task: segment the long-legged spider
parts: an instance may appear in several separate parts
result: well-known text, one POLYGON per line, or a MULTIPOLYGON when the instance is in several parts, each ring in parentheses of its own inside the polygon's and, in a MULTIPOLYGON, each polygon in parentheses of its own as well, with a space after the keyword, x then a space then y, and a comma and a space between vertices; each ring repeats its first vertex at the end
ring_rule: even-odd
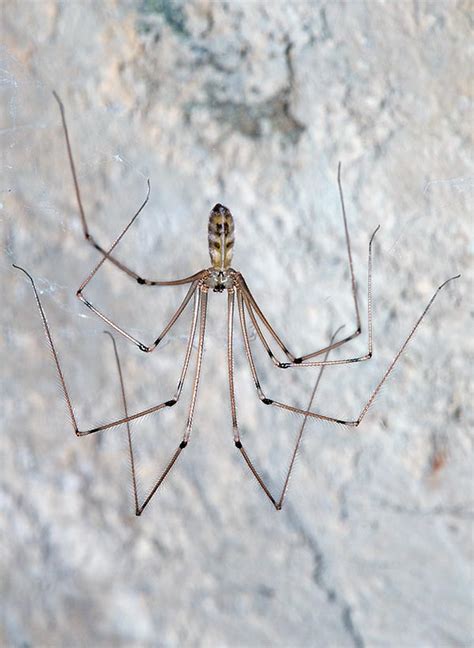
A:
POLYGON ((277 510, 282 508, 290 476, 308 418, 355 427, 359 425, 440 291, 448 283, 461 275, 452 276, 438 287, 356 418, 347 420, 311 411, 313 400, 325 367, 368 361, 372 356, 372 248, 377 226, 370 239, 368 249, 368 336, 366 353, 357 357, 328 361, 328 353, 360 335, 362 329, 341 180, 341 165, 339 164, 337 177, 356 323, 354 332, 336 342, 339 328, 324 348, 296 357, 283 342, 260 308, 241 273, 231 267, 234 242, 234 222, 230 210, 217 203, 210 212, 208 227, 208 238, 211 266, 185 278, 167 281, 144 279, 112 255, 116 247, 136 220, 149 200, 150 184, 145 199, 130 221, 108 249, 101 246, 90 233, 83 206, 70 143, 64 108, 59 96, 54 93, 60 109, 67 151, 83 232, 87 241, 103 256, 77 290, 77 297, 92 311, 118 333, 146 353, 153 352, 170 331, 189 303, 193 299, 193 317, 181 372, 175 393, 169 400, 129 415, 121 365, 114 337, 108 333, 112 340, 120 382, 123 407, 123 416, 100 426, 84 430, 79 427, 46 315, 32 276, 23 268, 14 264, 15 268, 23 271, 30 280, 57 370, 72 425, 77 436, 84 436, 126 424, 134 494, 136 515, 140 515, 167 476, 190 439, 202 365, 209 290, 218 293, 227 292, 227 367, 234 443, 259 485, 277 510), (304 419, 299 430, 281 491, 275 498, 242 443, 238 420, 234 384, 234 321, 236 304, 245 353, 259 399, 264 405, 303 415, 304 419), (83 291, 106 261, 113 264, 139 284, 145 286, 173 286, 188 285, 189 289, 177 310, 155 340, 149 344, 144 343, 119 326, 87 299, 83 291), (130 422, 166 408, 172 407, 179 401, 189 366, 197 329, 198 337, 194 378, 186 425, 181 441, 162 472, 143 501, 139 504, 133 446, 130 430, 130 422), (248 331, 249 320, 253 326, 260 341, 274 365, 281 369, 308 367, 319 367, 317 379, 307 408, 303 409, 269 398, 263 391, 256 368, 248 331), (268 340, 279 349, 278 356, 268 340), (314 360, 319 356, 323 356, 323 360, 314 360))

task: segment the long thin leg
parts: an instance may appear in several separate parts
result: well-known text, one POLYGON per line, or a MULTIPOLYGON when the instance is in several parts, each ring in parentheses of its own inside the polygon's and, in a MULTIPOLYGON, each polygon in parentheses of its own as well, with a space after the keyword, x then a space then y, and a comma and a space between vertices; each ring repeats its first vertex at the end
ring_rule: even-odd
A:
MULTIPOLYGON (((264 404, 274 406, 292 412, 298 413, 310 417, 355 427, 359 425, 379 392, 384 383, 393 370, 396 364, 399 359, 442 288, 446 286, 449 282, 460 277, 460 274, 448 279, 439 286, 415 324, 393 360, 385 372, 356 419, 352 420, 344 420, 309 411, 276 401, 265 396, 261 387, 253 358, 248 332, 245 320, 245 316, 241 316, 242 330, 247 357, 249 362, 257 391, 260 399, 264 404)), ((333 364, 329 361, 321 363, 322 366, 333 364)))
MULTIPOLYGON (((278 499, 274 498, 265 482, 254 465, 243 445, 241 440, 238 426, 233 367, 233 330, 234 308, 234 291, 229 291, 228 306, 228 373, 234 445, 238 448, 248 467, 256 479, 261 488, 272 503, 276 510, 281 510, 288 487, 291 474, 302 439, 308 416, 306 414, 299 430, 284 483, 278 499)), ((311 409, 324 369, 323 365, 319 370, 318 375, 307 409, 311 409)), ((241 326, 243 332, 245 327, 242 298, 239 290, 237 296, 241 326)), ((253 361, 251 361, 250 365, 259 396, 262 394, 253 361)), ((249 354, 248 345, 248 337, 244 335, 244 343, 247 355, 249 354)), ((340 327, 331 338, 331 344, 339 332, 344 327, 340 327)), ((325 360, 329 354, 328 350, 325 355, 325 360)))
POLYGON ((200 290, 195 293, 199 298, 195 298, 193 318, 189 337, 186 349, 182 370, 174 397, 169 400, 131 415, 126 416, 95 428, 87 430, 79 430, 79 428, 70 397, 55 345, 52 338, 51 331, 32 276, 23 268, 17 265, 13 264, 14 267, 20 270, 27 276, 31 283, 37 304, 46 334, 53 356, 72 425, 77 436, 83 436, 101 431, 107 429, 138 419, 167 407, 174 406, 178 401, 180 397, 185 377, 188 369, 198 318, 200 300, 200 290))
MULTIPOLYGON (((290 478, 303 436, 303 435, 307 422, 309 416, 305 415, 299 430, 289 466, 279 499, 276 506, 277 510, 281 510, 288 488, 290 478)), ((317 378, 311 394, 309 402, 306 409, 309 411, 313 405, 314 401, 325 367, 326 366, 320 366, 317 378)), ((336 338, 340 330, 344 327, 342 326, 335 331, 330 340, 330 347, 336 338)), ((324 360, 327 360, 330 352, 330 348, 329 347, 324 356, 324 360)))
POLYGON ((358 362, 365 361, 372 357, 373 347, 372 312, 372 250, 374 238, 380 226, 373 232, 369 242, 368 265, 368 350, 364 355, 348 359, 315 361, 305 361, 306 358, 318 355, 339 347, 349 341, 354 336, 350 336, 342 340, 329 345, 321 350, 300 358, 295 358, 290 354, 294 358, 291 362, 282 363, 276 358, 267 341, 257 320, 256 313, 268 331, 286 355, 288 355, 288 351, 264 316, 253 296, 250 292, 244 278, 240 275, 238 278, 245 302, 252 322, 259 338, 265 348, 273 363, 279 368, 300 367, 309 367, 331 365, 341 365, 358 362))
MULTIPOLYGON (((350 238, 344 200, 341 177, 341 162, 338 162, 338 168, 337 181, 344 226, 347 254, 351 283, 351 288, 354 304, 356 319, 356 328, 354 332, 339 343, 343 344, 359 335, 361 332, 361 322, 358 302, 357 287, 353 266, 350 238)), ((306 359, 326 352, 326 351, 331 349, 327 348, 305 356, 306 359)))
MULTIPOLYGON (((148 202, 150 194, 150 181, 147 179, 147 193, 144 201, 128 223, 114 241, 109 249, 104 252, 104 256, 102 258, 89 274, 83 282, 77 292, 77 296, 80 297, 81 293, 98 271, 104 263, 110 256, 113 251, 134 223, 148 202)), ((200 271, 190 276, 176 280, 158 281, 151 282, 147 280, 140 281, 137 283, 146 283, 146 285, 167 286, 176 286, 190 283, 201 276, 204 271, 200 271)))
MULTIPOLYGON (((131 473, 135 507, 135 513, 138 515, 139 508, 135 464, 131 430, 130 427, 130 422, 127 420, 126 424, 131 473)), ((116 343, 114 336, 108 331, 104 331, 105 334, 110 337, 113 347, 118 373, 120 384, 122 401, 125 418, 129 416, 125 389, 121 364, 116 343)))
POLYGON ((230 398, 233 433, 234 444, 239 450, 250 470, 265 493, 275 507, 277 507, 277 503, 260 475, 254 466, 241 442, 237 416, 237 411, 235 395, 234 374, 233 343, 233 324, 235 296, 235 289, 228 290, 228 332, 227 351, 228 373, 228 379, 230 398))
POLYGON ((234 378, 233 336, 233 325, 234 313, 235 293, 234 289, 228 291, 227 346, 227 355, 228 377, 230 397, 231 412, 233 432, 233 438, 237 447, 239 447, 238 443, 240 443, 240 435, 238 427, 235 393, 234 378))
POLYGON ((161 475, 158 479, 143 503, 138 509, 136 514, 140 516, 144 509, 163 482, 169 473, 181 453, 188 443, 192 429, 196 401, 201 371, 204 345, 205 332, 207 312, 207 288, 204 287, 199 290, 201 307, 200 316, 200 325, 196 364, 195 374, 191 398, 186 426, 182 441, 174 453, 166 467, 161 475))
MULTIPOLYGON (((91 245, 108 259, 112 263, 117 267, 139 283, 141 285, 154 286, 177 285, 173 283, 145 279, 129 268, 124 264, 112 256, 108 253, 106 249, 101 246, 90 232, 84 210, 81 195, 79 183, 77 176, 67 123, 64 106, 58 94, 53 90, 53 94, 59 106, 66 145, 69 164, 73 181, 78 209, 81 221, 82 230, 85 238, 91 245)), ((184 280, 183 283, 188 283, 184 280)))
POLYGON ((147 353, 154 351, 184 310, 195 292, 198 285, 198 280, 195 280, 191 285, 178 309, 171 319, 152 344, 146 345, 140 341, 116 324, 108 317, 93 305, 82 295, 80 297, 87 307, 100 317, 104 321, 123 336, 134 344, 142 351, 147 353))
MULTIPOLYGON (((138 347, 141 351, 150 352, 156 348, 169 328, 164 330, 151 345, 147 345, 138 340, 122 328, 116 324, 107 316, 87 300, 83 293, 84 289, 92 279, 107 259, 137 218, 147 203, 149 198, 150 190, 150 184, 148 180, 148 190, 146 198, 131 220, 115 240, 113 244, 83 282, 77 291, 76 295, 88 308, 119 333, 138 347)), ((181 279, 158 283, 162 286, 175 286, 192 283, 192 284, 179 309, 176 315, 176 320, 186 306, 194 291, 196 289, 197 283, 204 273, 204 271, 200 271, 191 276, 181 279)), ((170 325, 174 324, 174 320, 170 325)))
POLYGON ((182 444, 184 448, 187 444, 191 433, 200 378, 204 345, 207 311, 208 290, 205 286, 200 288, 201 310, 199 339, 198 344, 195 377, 193 385, 192 395, 189 410, 185 433, 184 434, 182 444))
MULTIPOLYGON (((261 310, 256 301, 243 277, 241 277, 242 285, 252 306, 252 310, 254 310, 271 336, 291 363, 279 363, 272 352, 268 349, 270 356, 277 366, 285 368, 293 364, 300 364, 312 358, 323 354, 327 351, 340 347, 361 334, 361 323, 357 292, 357 286, 354 272, 349 231, 346 213, 341 178, 341 161, 338 164, 338 174, 337 178, 341 209, 343 220, 348 262, 351 282, 351 286, 356 318, 356 328, 354 332, 335 344, 310 353, 298 358, 294 355, 282 341, 261 310)), ((372 239, 379 228, 377 228, 373 234, 372 239)), ((320 365, 308 365, 311 366, 322 366, 320 365)), ((266 349, 269 345, 265 343, 266 349)))

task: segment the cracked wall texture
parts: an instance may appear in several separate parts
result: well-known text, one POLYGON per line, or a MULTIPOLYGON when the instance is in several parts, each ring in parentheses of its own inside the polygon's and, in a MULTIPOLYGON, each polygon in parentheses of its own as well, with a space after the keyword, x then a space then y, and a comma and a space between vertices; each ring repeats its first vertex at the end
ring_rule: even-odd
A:
MULTIPOLYGON (((471 2, 265 2, 67 2, 2 2, 2 183, 1 495, 1 646, 232 646, 442 648, 473 645, 472 556, 472 279, 472 111, 471 2), (241 270, 269 318, 300 354, 325 345, 337 326, 355 327, 336 180, 340 159, 365 331, 346 348, 350 357, 364 353, 366 342, 366 270, 368 237, 380 222, 374 262, 374 357, 371 362, 325 371, 316 405, 321 412, 344 418, 356 415, 438 284, 460 271, 463 277, 442 292, 380 397, 357 430, 309 423, 284 510, 276 513, 249 474, 232 442, 225 365, 225 297, 212 294, 201 388, 191 443, 142 518, 134 518, 123 428, 77 440, 68 421, 30 286, 10 263, 24 264, 37 279, 83 427, 119 417, 121 408, 114 357, 101 323, 78 303, 73 294, 99 257, 82 237, 53 88, 60 94, 66 106, 85 207, 94 236, 109 245, 143 199, 148 175, 153 183, 150 204, 120 246, 119 255, 147 277, 181 277, 207 265, 206 216, 215 201, 228 205, 236 219, 235 267, 241 270)), ((273 485, 281 476, 301 419, 262 406, 251 389, 240 342, 236 347, 236 376, 243 435, 273 485)), ((90 287, 91 299, 141 338, 151 341, 181 292, 140 287, 106 267, 90 287)), ((131 407, 146 407, 173 394, 189 324, 187 317, 153 358, 118 340, 131 407)), ((145 488, 183 431, 185 407, 163 421, 153 416, 134 429, 145 488)), ((261 380, 270 395, 305 407, 317 374, 313 369, 280 372, 259 356, 261 380)))

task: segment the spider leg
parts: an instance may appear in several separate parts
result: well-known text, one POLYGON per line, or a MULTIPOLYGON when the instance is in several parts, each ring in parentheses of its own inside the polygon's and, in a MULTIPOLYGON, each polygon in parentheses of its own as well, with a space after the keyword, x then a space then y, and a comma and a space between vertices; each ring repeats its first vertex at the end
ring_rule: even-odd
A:
POLYGON ((234 444, 239 450, 246 463, 262 489, 276 509, 277 503, 264 481, 254 466, 241 441, 239 427, 238 428, 237 410, 235 394, 234 373, 233 338, 233 325, 235 297, 235 288, 228 290, 228 332, 227 351, 228 377, 233 433, 234 444))
MULTIPOLYGON (((79 183, 75 166, 65 112, 64 104, 57 93, 53 90, 53 95, 57 102, 60 110, 62 124, 66 145, 69 164, 74 186, 77 205, 81 221, 82 230, 86 241, 118 268, 135 280, 141 285, 155 286, 179 285, 175 282, 157 281, 143 278, 120 261, 114 257, 110 255, 111 250, 108 251, 97 242, 94 236, 90 233, 82 201, 79 183)), ((188 283, 187 279, 177 281, 183 283, 188 283)), ((138 214, 131 220, 133 222, 138 214)), ((131 225, 131 222, 126 229, 131 225)))
MULTIPOLYGON (((343 221, 347 254, 351 284, 351 288, 354 305, 356 320, 356 328, 353 333, 334 344, 298 358, 294 355, 282 341, 267 319, 258 305, 243 277, 241 279, 248 298, 252 305, 252 311, 256 312, 262 323, 276 343, 291 363, 299 364, 319 355, 325 354, 326 352, 339 347, 345 344, 361 334, 361 323, 357 292, 357 286, 354 272, 349 231, 345 207, 341 177, 341 162, 338 162, 338 168, 337 179, 341 210, 343 221)), ((271 358, 277 366, 288 365, 277 361, 267 342, 262 340, 271 358)), ((260 327, 255 326, 258 334, 260 327)), ((320 365, 307 365, 310 366, 322 366, 320 365)), ((372 236, 372 240, 378 228, 372 236)), ((262 339, 260 332, 258 336, 262 339)))
POLYGON ((183 437, 182 446, 185 447, 188 443, 192 428, 196 402, 201 372, 205 333, 207 314, 208 290, 204 285, 200 290, 201 311, 200 316, 200 326, 197 353, 196 367, 192 393, 185 432, 183 437))
MULTIPOLYGON (((127 420, 126 424, 129 455, 130 459, 130 465, 132 477, 132 483, 135 507, 135 512, 138 516, 139 507, 135 465, 132 437, 130 426, 130 422, 127 420)), ((113 347, 117 368, 120 384, 123 409, 125 418, 129 418, 128 409, 122 369, 116 342, 114 336, 108 331, 104 331, 105 334, 110 337, 113 347)))
MULTIPOLYGON (((264 404, 273 406, 309 417, 355 427, 359 425, 374 401, 381 388, 391 373, 402 354, 435 300, 439 292, 450 282, 460 277, 462 275, 456 275, 446 280, 438 287, 402 345, 375 388, 362 408, 357 419, 349 420, 344 420, 288 405, 266 397, 261 387, 252 354, 243 305, 244 298, 241 298, 239 308, 240 313, 242 330, 247 358, 249 362, 252 374, 259 398, 264 404)), ((329 361, 320 363, 320 366, 326 366, 334 363, 329 361)))
POLYGON ((59 358, 52 336, 49 324, 32 276, 23 268, 14 264, 13 266, 23 272, 28 278, 31 283, 50 348, 52 352, 69 415, 75 432, 77 436, 83 436, 111 428, 143 417, 147 415, 165 408, 174 406, 179 400, 188 368, 192 351, 192 347, 195 335, 201 299, 201 291, 196 291, 195 293, 193 317, 182 369, 175 394, 172 399, 138 412, 121 418, 88 430, 80 430, 77 421, 59 358))
MULTIPOLYGON (((341 175, 341 161, 338 165, 337 181, 341 207, 341 211, 343 218, 346 245, 348 262, 351 281, 351 286, 356 318, 356 328, 354 332, 343 340, 339 342, 339 345, 343 344, 356 337, 361 333, 361 322, 358 302, 357 287, 353 266, 350 238, 342 186, 341 175)), ((330 347, 305 356, 305 359, 330 351, 334 347, 330 347)))
POLYGON ((207 313, 207 288, 200 288, 199 292, 200 312, 200 323, 196 365, 191 399, 189 407, 186 426, 181 443, 175 451, 166 467, 145 499, 141 506, 137 508, 136 515, 139 516, 150 501, 169 473, 181 453, 187 445, 191 434, 196 401, 201 371, 207 313))
MULTIPOLYGON (((309 416, 305 415, 299 430, 289 466, 279 499, 276 506, 277 510, 281 510, 288 488, 290 478, 301 442, 308 418, 309 416)), ((314 386, 306 409, 310 410, 313 404, 325 367, 326 366, 321 366, 319 369, 316 381, 314 386)), ((329 346, 334 342, 339 332, 345 326, 340 326, 331 337, 329 346)), ((329 348, 324 355, 324 360, 327 360, 330 352, 329 348)))
POLYGON ((189 277, 172 281, 160 282, 159 285, 165 286, 174 286, 187 284, 191 283, 191 286, 176 314, 176 319, 170 323, 150 346, 144 344, 115 323, 91 303, 83 294, 84 289, 92 279, 107 259, 137 218, 147 203, 149 198, 150 190, 150 184, 148 180, 148 190, 146 198, 131 220, 115 240, 113 244, 83 282, 77 291, 76 295, 88 308, 119 333, 138 347, 142 352, 150 352, 154 350, 174 323, 186 306, 197 286, 198 281, 203 275, 205 271, 200 271, 189 277))
POLYGON ((373 348, 372 315, 372 250, 374 238, 380 226, 378 226, 373 233, 369 241, 368 264, 368 350, 364 355, 352 358, 339 360, 305 361, 308 359, 339 347, 351 340, 355 335, 349 336, 313 353, 297 358, 293 355, 281 341, 265 317, 249 289, 242 275, 238 277, 244 300, 254 327, 260 340, 274 364, 279 368, 298 367, 308 367, 332 365, 341 365, 364 361, 371 359, 373 348), (290 362, 283 363, 278 360, 270 347, 258 322, 257 315, 264 326, 286 355, 291 358, 290 362))
POLYGON ((142 351, 148 353, 154 351, 158 345, 163 339, 177 320, 186 307, 195 292, 198 285, 198 279, 195 279, 192 283, 179 307, 171 319, 152 344, 146 345, 141 342, 115 323, 101 311, 92 304, 81 294, 80 298, 87 307, 115 330, 138 347, 142 351))
MULTIPOLYGON (((307 413, 300 427, 292 454, 290 462, 278 500, 272 495, 268 486, 254 465, 242 443, 240 436, 237 417, 234 380, 233 375, 233 343, 234 291, 229 291, 228 310, 228 372, 234 444, 238 448, 248 467, 256 479, 261 488, 272 503, 276 510, 281 510, 288 487, 291 474, 302 439, 308 416, 307 413)), ((237 288, 237 298, 241 328, 243 335, 244 343, 252 374, 260 397, 265 398, 261 390, 253 360, 251 355, 243 308, 243 300, 241 291, 237 288)), ((324 369, 323 365, 319 370, 317 378, 307 409, 311 409, 324 369)), ((339 332, 344 327, 340 327, 333 335, 331 339, 331 344, 339 332)), ((330 354, 326 351, 325 358, 330 354)))
POLYGON ((228 290, 228 307, 227 330, 227 356, 228 376, 230 395, 231 412, 233 432, 233 438, 236 445, 240 440, 240 435, 238 425, 236 403, 235 395, 234 374, 233 338, 233 323, 234 315, 235 293, 234 289, 228 290))

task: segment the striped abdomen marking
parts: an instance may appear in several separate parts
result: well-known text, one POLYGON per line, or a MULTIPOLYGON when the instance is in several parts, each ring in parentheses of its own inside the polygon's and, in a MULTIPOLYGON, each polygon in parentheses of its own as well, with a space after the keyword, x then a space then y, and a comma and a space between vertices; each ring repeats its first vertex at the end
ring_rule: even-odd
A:
POLYGON ((208 236, 209 250, 212 266, 218 270, 224 270, 230 267, 233 253, 234 237, 234 225, 233 218, 229 209, 220 204, 216 204, 210 212, 208 227, 208 236))

